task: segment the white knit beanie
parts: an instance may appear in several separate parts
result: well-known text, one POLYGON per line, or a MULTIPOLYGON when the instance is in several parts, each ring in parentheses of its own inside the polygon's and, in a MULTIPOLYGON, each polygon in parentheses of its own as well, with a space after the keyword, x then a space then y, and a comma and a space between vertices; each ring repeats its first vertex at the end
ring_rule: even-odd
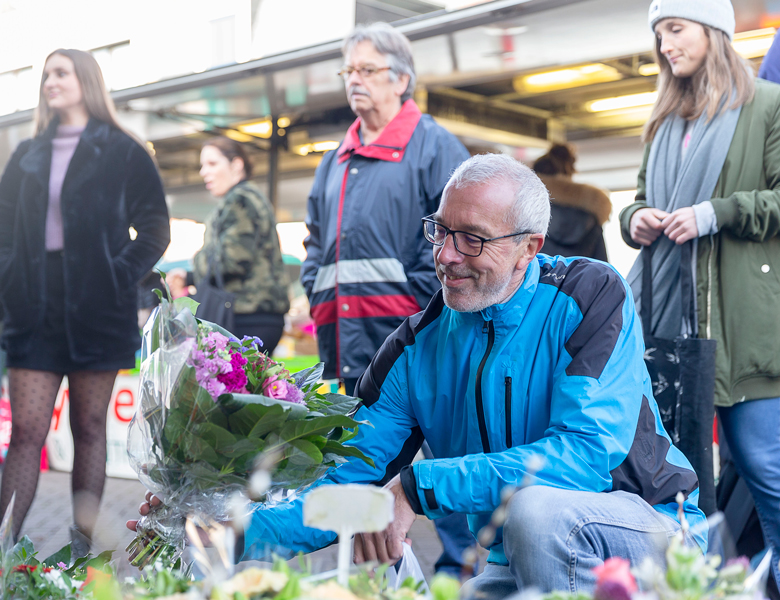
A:
POLYGON ((649 10, 649 23, 652 30, 660 20, 668 18, 681 18, 696 22, 723 31, 728 35, 729 39, 733 39, 735 28, 735 19, 734 10, 730 0, 653 0, 649 10))

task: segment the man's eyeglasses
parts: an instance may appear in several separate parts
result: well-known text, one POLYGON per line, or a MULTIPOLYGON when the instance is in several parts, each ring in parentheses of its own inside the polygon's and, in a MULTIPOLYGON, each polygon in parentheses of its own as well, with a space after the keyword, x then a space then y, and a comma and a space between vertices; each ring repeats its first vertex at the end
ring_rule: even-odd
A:
POLYGON ((503 239, 523 235, 533 234, 533 231, 524 231, 493 238, 485 238, 468 232, 451 230, 435 221, 430 217, 426 217, 422 219, 425 239, 437 246, 443 246, 448 235, 452 236, 455 248, 460 253, 466 256, 473 257, 478 257, 482 252, 485 243, 492 242, 503 239))
POLYGON ((372 65, 368 65, 359 67, 355 67, 347 65, 344 65, 336 74, 345 81, 356 71, 358 72, 362 79, 366 79, 370 78, 379 72, 391 69, 389 66, 383 67, 376 67, 372 65))

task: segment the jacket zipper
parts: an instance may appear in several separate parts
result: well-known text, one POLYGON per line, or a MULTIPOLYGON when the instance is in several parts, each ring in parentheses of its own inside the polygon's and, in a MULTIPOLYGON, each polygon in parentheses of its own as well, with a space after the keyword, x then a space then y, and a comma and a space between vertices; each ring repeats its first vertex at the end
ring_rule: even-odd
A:
POLYGON ((487 431, 482 394, 482 376, 483 370, 493 346, 495 335, 492 321, 484 321, 482 332, 488 334, 488 341, 485 353, 479 366, 477 371, 475 395, 476 401, 476 408, 481 439, 484 453, 490 453, 491 451, 487 431))
POLYGON ((505 380, 505 408, 506 430, 506 443, 507 449, 512 448, 512 405, 511 398, 512 378, 506 375, 505 380))

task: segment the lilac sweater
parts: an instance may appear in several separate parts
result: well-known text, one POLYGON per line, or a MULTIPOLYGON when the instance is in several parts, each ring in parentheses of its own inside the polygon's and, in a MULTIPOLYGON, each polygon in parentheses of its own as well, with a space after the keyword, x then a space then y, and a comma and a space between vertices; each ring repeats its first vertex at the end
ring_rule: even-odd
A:
POLYGON ((85 127, 77 126, 58 125, 56 135, 52 141, 52 157, 49 182, 49 200, 46 221, 46 251, 52 251, 62 250, 64 245, 61 206, 61 191, 68 167, 85 127))

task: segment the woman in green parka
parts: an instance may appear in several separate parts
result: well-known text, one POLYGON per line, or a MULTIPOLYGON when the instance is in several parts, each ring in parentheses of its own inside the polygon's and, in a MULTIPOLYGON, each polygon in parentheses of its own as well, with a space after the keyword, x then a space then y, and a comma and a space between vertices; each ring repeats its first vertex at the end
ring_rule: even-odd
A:
MULTIPOLYGON (((728 0, 655 0, 650 9, 650 24, 657 37, 656 56, 661 69, 658 81, 658 98, 644 133, 646 151, 639 177, 637 200, 620 214, 622 236, 631 247, 652 246, 652 308, 650 336, 671 339, 684 334, 717 340, 715 402, 726 439, 738 470, 752 492, 767 544, 778 554, 780 547, 780 236, 780 86, 755 79, 751 68, 730 46, 735 24, 733 8, 728 0), (693 323, 682 317, 679 275, 682 245, 689 242, 693 248, 697 316, 693 323)), ((643 263, 640 258, 628 276, 640 312, 643 263)), ((780 576, 777 560, 772 561, 776 582, 780 576)))

